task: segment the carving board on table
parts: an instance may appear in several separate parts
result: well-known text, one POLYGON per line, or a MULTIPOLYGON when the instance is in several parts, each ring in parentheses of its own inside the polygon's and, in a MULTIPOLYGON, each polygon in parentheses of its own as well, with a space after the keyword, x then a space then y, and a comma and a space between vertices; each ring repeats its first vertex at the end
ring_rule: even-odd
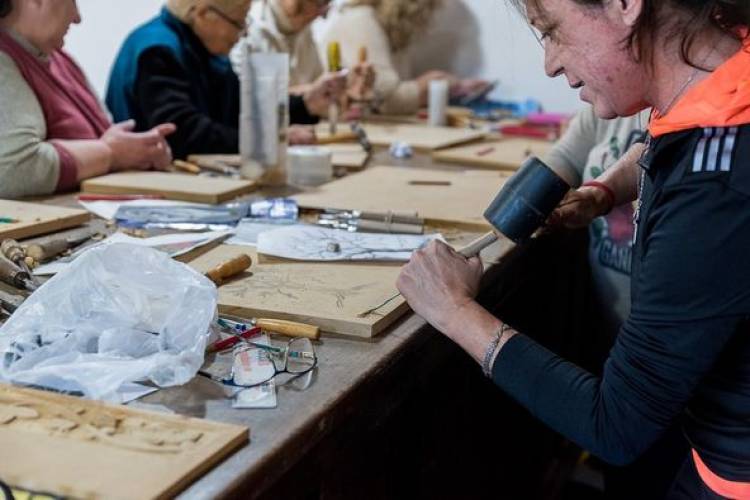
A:
POLYGON ((99 194, 151 194, 162 195, 167 199, 201 203, 215 204, 222 203, 251 192, 256 188, 256 184, 251 181, 160 172, 122 172, 87 180, 82 183, 82 191, 99 194))
POLYGON ((49 205, 4 200, 0 200, 0 217, 9 218, 19 222, 7 223, 0 223, 0 240, 9 238, 21 239, 59 231, 80 225, 89 221, 91 217, 87 210, 73 209, 49 205))
MULTIPOLYGON (((468 129, 444 127, 434 127, 426 125, 394 123, 375 123, 370 122, 362 124, 370 143, 376 146, 388 147, 395 142, 402 142, 410 145, 416 151, 431 151, 480 140, 486 136, 483 132, 468 129)), ((315 131, 319 136, 327 134, 328 124, 319 124, 315 131)))
POLYGON ((373 211, 416 212, 429 223, 456 225, 489 226, 482 214, 511 174, 507 172, 472 170, 462 172, 377 166, 307 191, 293 197, 301 207, 319 209, 335 209, 373 211))
MULTIPOLYGON (((368 155, 358 143, 333 143, 320 146, 332 152, 332 164, 336 167, 340 167, 355 170, 364 168, 368 159, 368 155)), ((218 166, 227 166, 237 168, 241 165, 241 160, 239 155, 191 155, 187 160, 197 164, 209 162, 218 166)))
POLYGON ((433 152, 432 156, 434 160, 442 162, 456 163, 457 165, 516 171, 529 156, 536 156, 543 159, 552 148, 554 143, 542 140, 518 138, 510 138, 489 142, 484 142, 456 147, 433 152))
POLYGON ((248 253, 254 261, 250 272, 219 287, 219 309, 222 314, 229 314, 245 318, 269 318, 295 321, 319 326, 323 332, 358 337, 368 338, 376 336, 410 309, 401 297, 362 319, 358 315, 380 304, 397 293, 395 285, 401 266, 384 264, 320 263, 277 261, 258 263, 258 254, 248 248, 223 245, 189 263, 196 270, 203 272, 242 253, 248 253))
POLYGON ((11 486, 27 490, 46 492, 66 497, 84 498, 172 498, 230 454, 248 442, 248 428, 185 417, 159 414, 46 392, 0 385, 0 449, 6 454, 0 462, 0 479, 11 486))

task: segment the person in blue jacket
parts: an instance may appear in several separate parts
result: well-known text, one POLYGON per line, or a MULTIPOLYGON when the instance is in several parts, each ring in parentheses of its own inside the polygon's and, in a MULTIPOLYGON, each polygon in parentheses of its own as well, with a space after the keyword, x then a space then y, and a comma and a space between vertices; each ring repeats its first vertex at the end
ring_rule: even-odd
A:
MULTIPOLYGON (((245 21, 251 0, 168 0, 160 14, 131 33, 121 47, 111 73, 105 102, 116 121, 134 119, 139 130, 151 129, 154 123, 173 122, 178 130, 168 139, 175 158, 184 158, 191 154, 236 154, 239 149, 240 84, 227 55, 248 28, 245 21)), ((332 75, 310 89, 306 94, 289 96, 291 123, 313 124, 328 108, 330 102, 345 92, 346 76, 332 75)), ((289 134, 291 143, 315 142, 314 132, 308 127, 292 127, 289 134)))

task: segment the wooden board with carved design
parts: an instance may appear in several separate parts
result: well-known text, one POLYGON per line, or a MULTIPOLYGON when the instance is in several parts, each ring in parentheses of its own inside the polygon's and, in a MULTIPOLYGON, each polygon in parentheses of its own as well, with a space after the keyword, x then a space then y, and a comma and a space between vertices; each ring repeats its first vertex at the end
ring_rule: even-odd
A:
POLYGON ((0 384, 0 449, 3 457, 0 461, 0 480, 7 484, 27 490, 46 492, 65 497, 86 498, 172 498, 248 441, 248 428, 179 416, 148 412, 46 392, 0 384))
POLYGON ((269 318, 295 321, 319 326, 323 332, 348 336, 369 338, 376 336, 410 309, 403 298, 399 297, 374 313, 362 318, 357 316, 398 293, 395 284, 401 268, 401 264, 363 263, 317 263, 274 260, 258 263, 257 253, 248 247, 230 246, 220 246, 189 264, 198 271, 203 272, 242 253, 249 253, 254 263, 247 273, 219 287, 219 309, 221 313, 247 318, 269 318))

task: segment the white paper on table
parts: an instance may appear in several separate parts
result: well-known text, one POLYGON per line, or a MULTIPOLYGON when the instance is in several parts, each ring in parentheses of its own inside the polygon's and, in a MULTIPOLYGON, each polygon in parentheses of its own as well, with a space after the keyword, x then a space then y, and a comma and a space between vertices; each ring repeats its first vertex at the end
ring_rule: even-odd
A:
POLYGON ((442 236, 438 234, 423 236, 392 234, 359 233, 313 226, 282 228, 261 233, 258 239, 258 253, 289 259, 307 261, 408 261, 413 252, 421 248, 431 241, 437 239, 442 240, 442 236))
POLYGON ((242 219, 234 231, 234 235, 228 239, 225 243, 230 245, 247 246, 256 246, 257 244, 259 235, 265 232, 275 230, 284 227, 311 227, 306 224, 301 224, 296 221, 283 221, 263 222, 256 219, 242 219))
POLYGON ((149 238, 135 238, 119 232, 113 234, 104 240, 94 245, 89 246, 76 252, 70 256, 39 267, 34 270, 34 274, 40 276, 54 275, 66 268, 73 260, 92 248, 115 243, 125 243, 153 248, 166 253, 172 258, 180 256, 193 250, 231 235, 232 231, 220 231, 216 232, 194 233, 182 233, 162 235, 149 238))
POLYGON ((161 200, 146 199, 142 200, 114 201, 93 201, 87 202, 79 200, 79 204, 88 211, 104 219, 110 220, 114 220, 116 213, 120 207, 125 206, 154 207, 177 206, 187 206, 210 207, 211 205, 169 200, 161 200))

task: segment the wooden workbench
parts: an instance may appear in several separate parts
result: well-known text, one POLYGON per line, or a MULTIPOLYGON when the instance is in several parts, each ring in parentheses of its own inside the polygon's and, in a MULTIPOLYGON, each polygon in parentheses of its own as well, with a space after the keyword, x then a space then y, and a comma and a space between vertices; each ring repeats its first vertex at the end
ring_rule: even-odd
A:
MULTIPOLYGON (((558 441, 539 424, 531 423, 524 412, 507 401, 492 385, 484 380, 478 367, 460 350, 411 312, 384 334, 371 341, 326 337, 316 347, 320 359, 313 384, 303 393, 279 386, 277 410, 234 410, 220 387, 200 377, 185 386, 161 390, 133 405, 218 421, 250 426, 250 443, 184 491, 180 498, 319 498, 492 497, 512 498, 542 496, 547 450, 558 441)), ((395 161, 380 150, 372 161, 414 168, 444 168, 423 154, 409 160, 395 161)), ((500 300, 494 292, 503 270, 501 265, 487 273, 483 301, 492 307, 500 300)), ((74 201, 72 196, 61 196, 46 202, 68 205, 74 201)))

